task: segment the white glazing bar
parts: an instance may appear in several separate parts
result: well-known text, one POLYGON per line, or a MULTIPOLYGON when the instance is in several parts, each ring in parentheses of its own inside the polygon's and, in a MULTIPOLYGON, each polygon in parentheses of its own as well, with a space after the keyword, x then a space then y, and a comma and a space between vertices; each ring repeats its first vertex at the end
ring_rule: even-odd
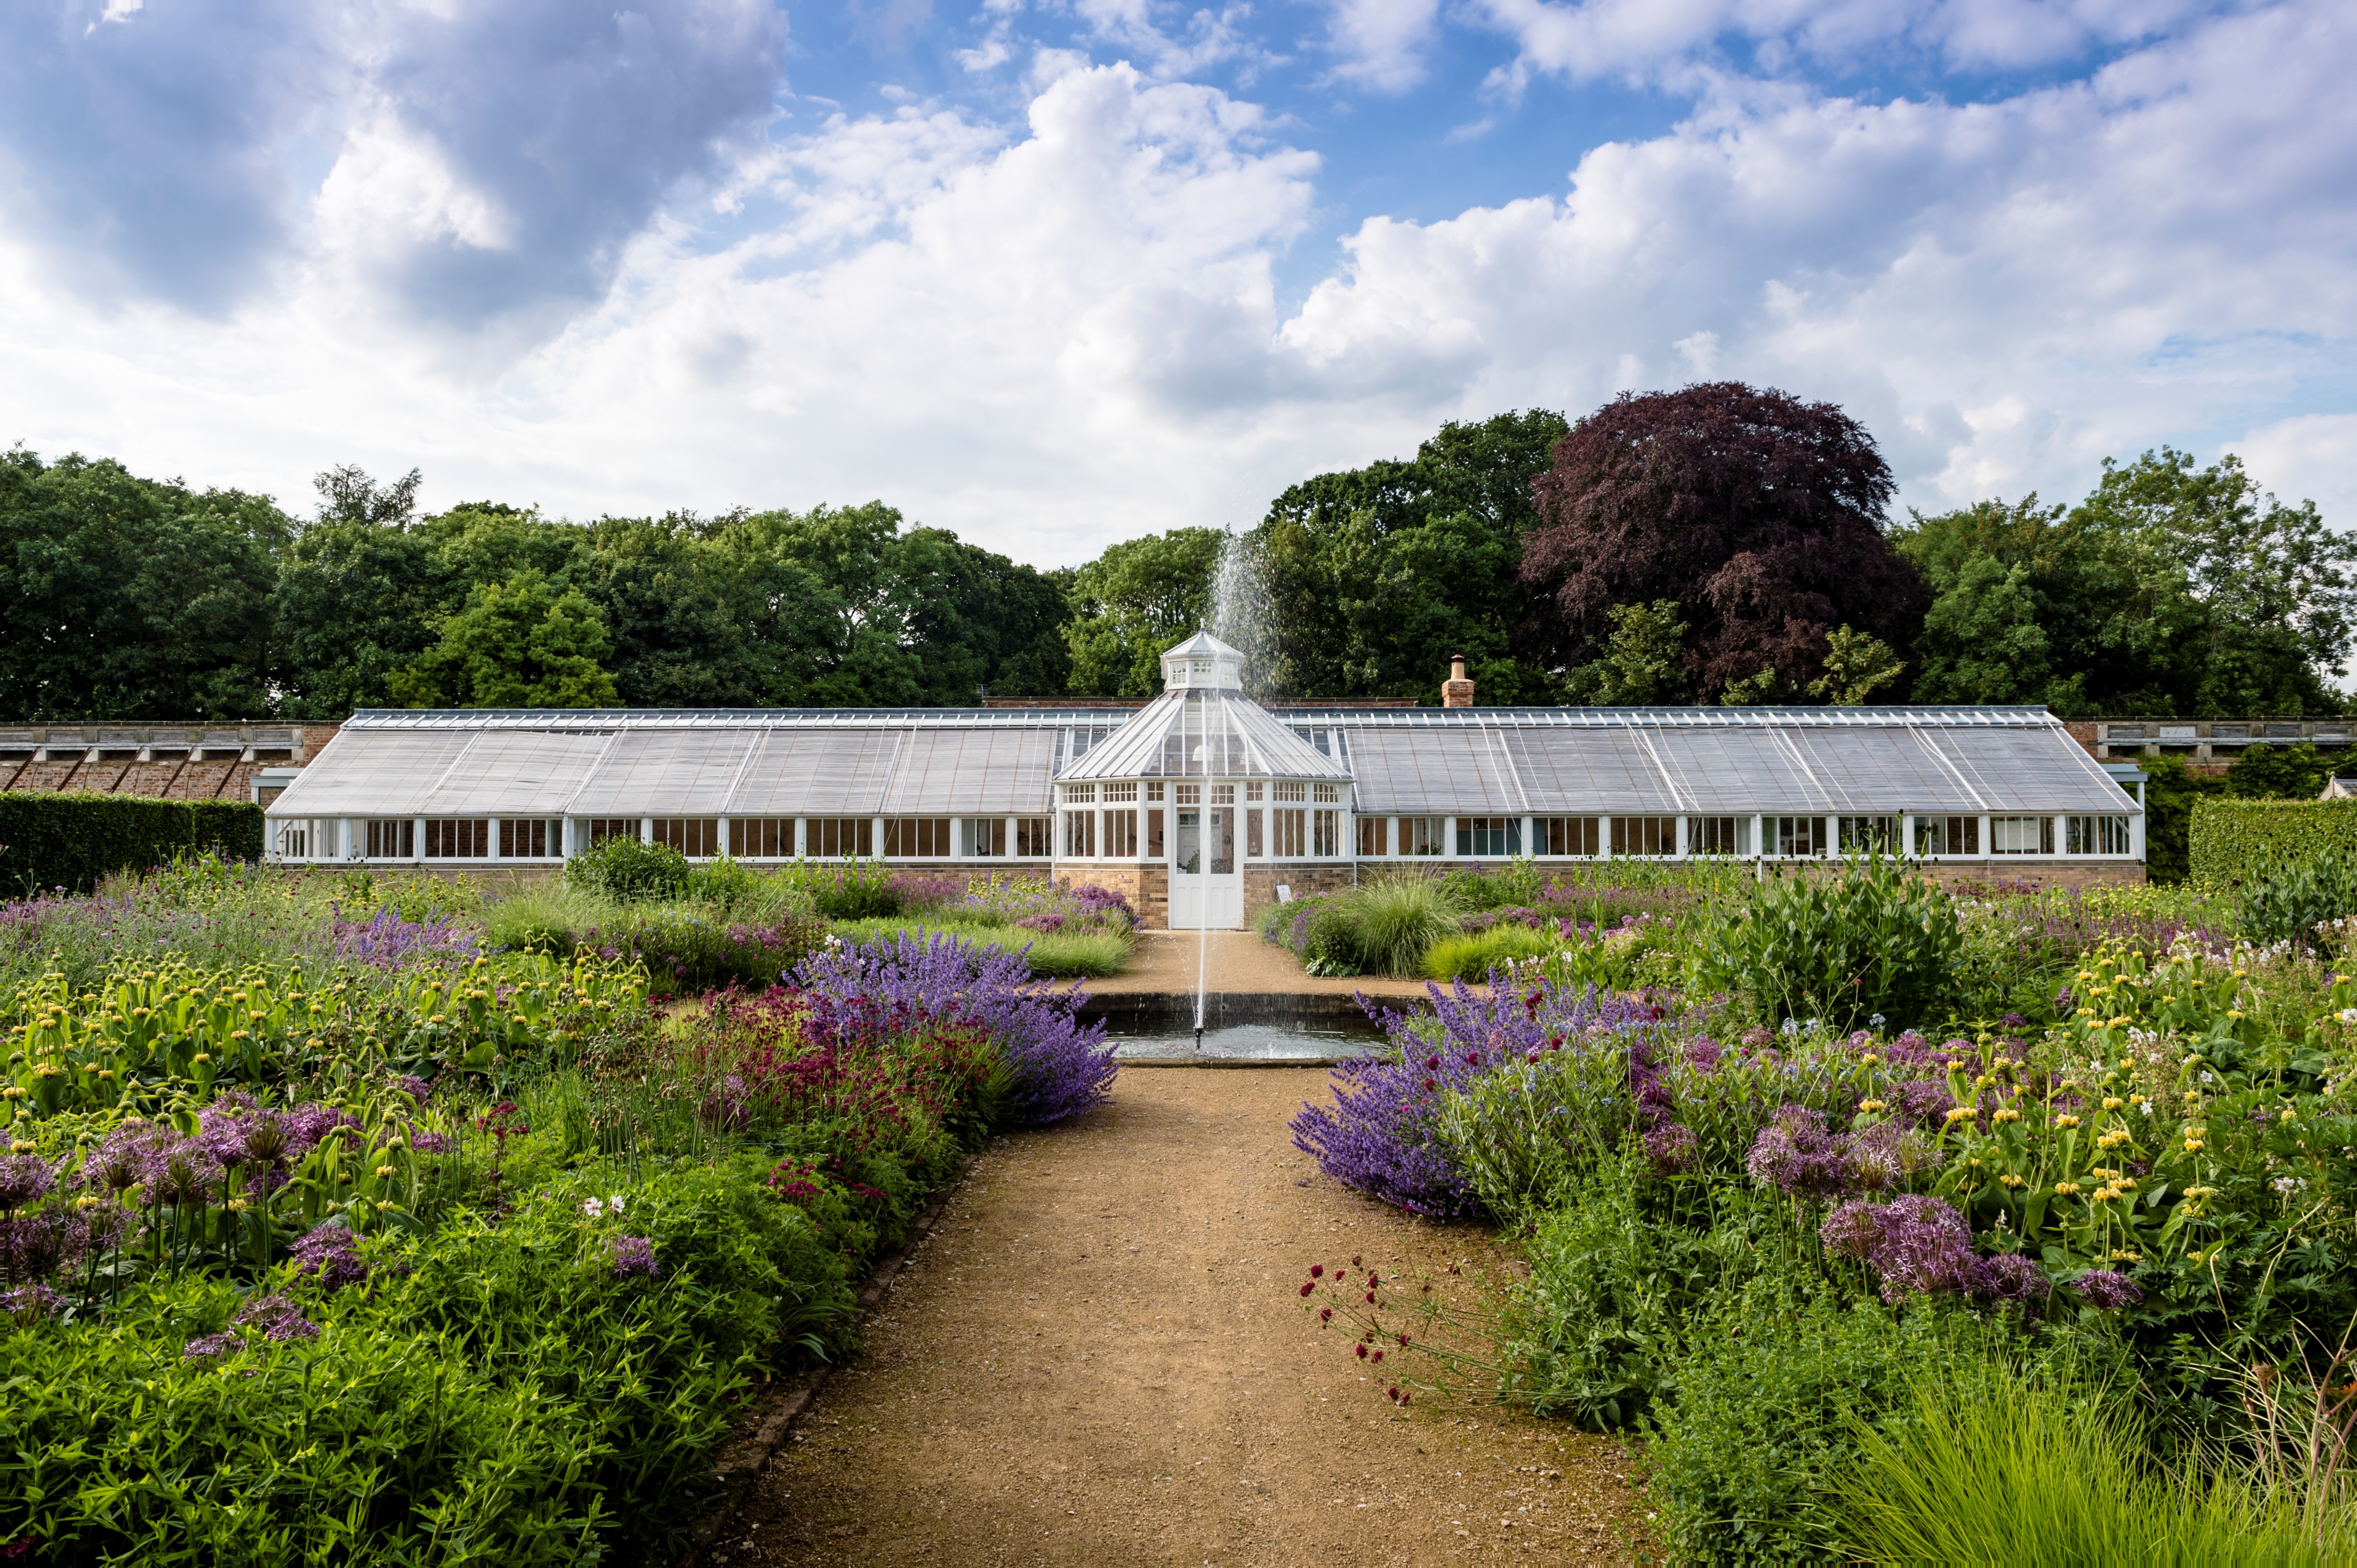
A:
POLYGON ((496 863, 505 858, 500 854, 500 818, 486 818, 486 830, 488 836, 485 859, 496 863))

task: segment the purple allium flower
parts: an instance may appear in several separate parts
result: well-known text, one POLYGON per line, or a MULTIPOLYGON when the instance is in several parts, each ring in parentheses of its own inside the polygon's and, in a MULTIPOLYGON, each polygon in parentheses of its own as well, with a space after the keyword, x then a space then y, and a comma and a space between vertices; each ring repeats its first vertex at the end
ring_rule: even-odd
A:
POLYGON ((244 1344, 242 1337, 235 1333, 225 1332, 190 1339, 184 1348, 184 1360, 192 1361, 207 1360, 242 1350, 244 1344))
POLYGON ((0 1294, 0 1313, 14 1318, 20 1325, 28 1325, 53 1317, 62 1305, 63 1298, 48 1285, 39 1283, 31 1283, 0 1294))
POLYGON ((2017 1253, 2000 1253, 1977 1259, 1973 1271, 1972 1292, 1975 1296, 1991 1301, 2018 1303, 2032 1312, 2051 1289, 2044 1272, 2032 1260, 2017 1253))
POLYGON ((1867 1261, 1881 1276, 1884 1299, 1894 1302, 1910 1294, 1961 1294, 1972 1288, 1975 1262, 1967 1222, 1953 1206, 1939 1198, 1912 1195, 1894 1199, 1880 1211, 1880 1234, 1867 1261))
POLYGON ((1820 1238, 1828 1250, 1842 1255, 1862 1260, 1872 1257, 1880 1242, 1883 1206, 1866 1198, 1854 1198, 1836 1207, 1820 1227, 1820 1238))
POLYGON ((294 1107, 283 1114, 282 1120, 286 1134, 288 1157, 297 1158, 308 1153, 339 1127, 358 1128, 361 1124, 356 1118, 334 1107, 317 1102, 309 1102, 294 1107))
POLYGON ((1774 1037, 1771 1032, 1764 1026, 1755 1026, 1745 1031, 1740 1037, 1740 1043, 1746 1047, 1756 1050, 1770 1046, 1774 1037))
POLYGON ((296 1240, 288 1250, 299 1273, 313 1274, 329 1290, 364 1282, 370 1273, 367 1263, 360 1257, 358 1235, 340 1224, 321 1224, 296 1240))
POLYGON ((1723 1053, 1720 1046, 1707 1036, 1696 1036, 1684 1043, 1680 1053, 1686 1063, 1698 1070, 1707 1072, 1716 1069, 1720 1062, 1723 1053))
POLYGON ((2001 1015, 1998 1021, 2001 1027, 2017 1030, 2029 1028, 2029 1021, 2027 1016, 2017 1012, 2009 1011, 2001 1015))
POLYGON ((416 1103, 423 1106, 432 1094, 432 1087, 425 1079, 411 1075, 398 1075, 393 1079, 393 1086, 409 1096, 416 1103))
POLYGON ((1656 1171, 1665 1173, 1682 1172, 1691 1165, 1698 1142, 1689 1129, 1676 1122, 1668 1122, 1649 1130, 1643 1137, 1644 1152, 1656 1171))
POLYGON ((0 1158, 0 1211, 11 1211, 27 1207, 45 1197, 53 1187, 56 1173, 45 1161, 33 1154, 0 1158))
POLYGON ((1789 1104, 1778 1109, 1770 1124, 1759 1133, 1745 1164, 1753 1178, 1791 1197, 1819 1198, 1839 1196, 1851 1183, 1846 1146, 1826 1132, 1824 1112, 1802 1106, 1789 1104))
POLYGON ((1935 1080, 1919 1079, 1901 1082, 1894 1086, 1889 1096, 1907 1120, 1920 1125, 1939 1122, 1953 1102, 1945 1087, 1935 1080))
POLYGON ((274 1294, 253 1298, 231 1318, 232 1326, 250 1326, 261 1329, 265 1339, 272 1343, 316 1339, 319 1332, 317 1326, 307 1319, 294 1302, 285 1296, 274 1294))
POLYGON ((2084 1273, 2072 1283, 2073 1288, 2091 1305, 2102 1311, 2115 1311, 2140 1302, 2145 1294, 2141 1287, 2125 1274, 2112 1270, 2097 1270, 2084 1273))
POLYGON ((643 1237, 618 1236, 609 1240, 609 1256, 615 1274, 620 1278, 640 1275, 654 1278, 660 1272, 651 1240, 643 1237))

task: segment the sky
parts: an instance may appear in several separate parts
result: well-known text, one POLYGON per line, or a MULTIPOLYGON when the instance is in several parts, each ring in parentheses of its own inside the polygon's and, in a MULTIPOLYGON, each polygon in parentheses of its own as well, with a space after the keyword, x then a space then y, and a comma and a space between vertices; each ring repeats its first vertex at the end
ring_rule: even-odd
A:
POLYGON ((2169 443, 2208 460, 2236 451, 2267 488, 2357 523, 2357 6, 2151 0, 26 0, 0 10, 0 444, 117 457, 136 472, 265 492, 307 513, 318 469, 423 470, 428 507, 491 499, 576 518, 881 500, 1037 565, 1079 564, 1116 540, 1182 525, 1249 527, 1287 483, 1413 449, 1442 424, 1538 405, 1580 415, 1616 395, 1730 377, 1842 404, 1879 440, 1908 508, 2086 493, 2104 460, 2169 443))

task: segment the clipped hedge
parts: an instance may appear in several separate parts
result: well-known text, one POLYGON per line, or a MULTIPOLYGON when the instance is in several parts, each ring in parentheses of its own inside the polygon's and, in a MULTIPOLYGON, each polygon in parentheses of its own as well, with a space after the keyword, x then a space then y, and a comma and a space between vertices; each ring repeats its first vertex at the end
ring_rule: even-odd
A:
POLYGON ((167 865, 178 854, 197 854, 210 849, 231 859, 259 859, 264 845, 264 818, 260 807, 245 801, 170 800, 87 792, 0 792, 0 897, 19 897, 60 886, 80 894, 91 891, 102 877, 120 870, 167 865))
POLYGON ((2197 886, 2218 888, 2240 886, 2256 862, 2270 852, 2302 858, 2322 851, 2357 854, 2357 800, 2225 799, 2198 799, 2193 804, 2190 839, 2190 877, 2197 886))

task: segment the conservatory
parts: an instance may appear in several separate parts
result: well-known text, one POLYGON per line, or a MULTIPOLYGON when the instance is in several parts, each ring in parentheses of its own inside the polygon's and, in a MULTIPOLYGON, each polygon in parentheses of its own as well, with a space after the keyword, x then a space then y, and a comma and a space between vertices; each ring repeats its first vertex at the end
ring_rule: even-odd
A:
POLYGON ((1147 704, 958 710, 502 710, 359 712, 267 807, 271 853, 282 861, 412 865, 457 870, 554 865, 615 834, 673 845, 691 858, 875 858, 935 872, 1038 868, 1126 892, 1152 924, 1235 926, 1271 900, 1346 886, 1369 868, 1399 863, 1727 856, 1770 863, 1813 861, 1874 846, 1978 875, 2018 871, 2045 880, 2140 877, 2144 822, 2136 769, 2096 763, 2042 707, 1665 708, 1476 707, 1460 671, 1438 707, 1261 703, 1244 694, 1243 655, 1204 633, 1164 654, 1165 693, 1147 704))

